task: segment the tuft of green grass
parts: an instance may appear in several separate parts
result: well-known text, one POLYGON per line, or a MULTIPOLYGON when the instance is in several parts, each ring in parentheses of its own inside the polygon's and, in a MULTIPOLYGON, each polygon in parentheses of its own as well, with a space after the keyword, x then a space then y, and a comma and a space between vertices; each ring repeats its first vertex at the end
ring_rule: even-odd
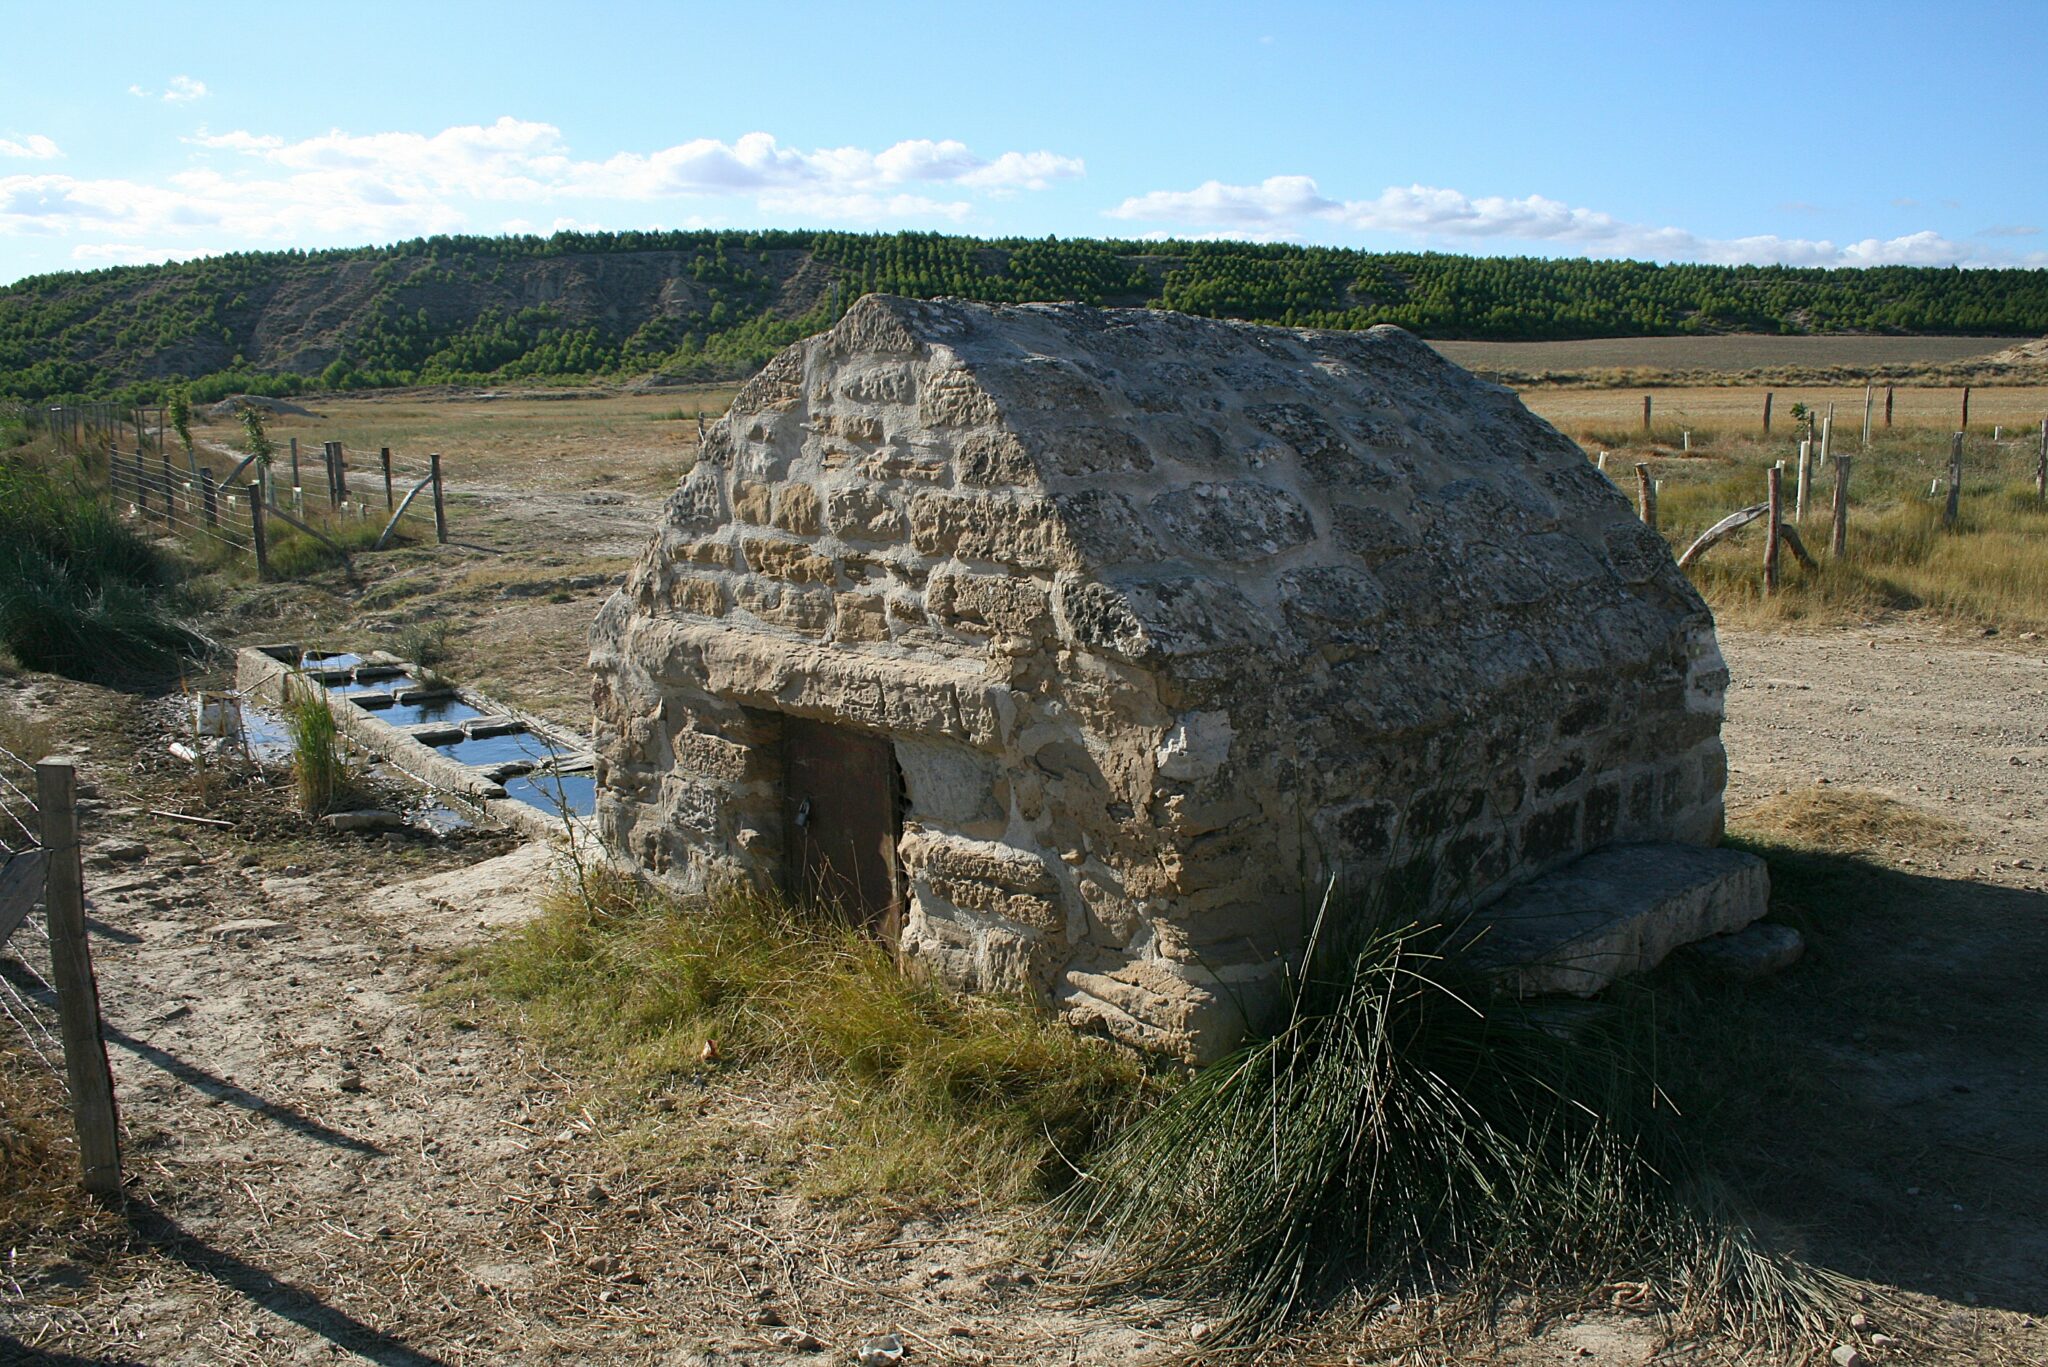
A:
POLYGON ((163 669, 204 648, 204 640, 177 618, 177 567, 127 527, 82 481, 30 456, 0 459, 0 641, 22 666, 101 680, 163 669))
POLYGON ((308 815, 317 817, 334 810, 347 785, 346 764, 340 748, 337 724, 330 705, 318 686, 296 677, 288 683, 284 707, 286 724, 293 743, 292 769, 300 806, 308 815))
POLYGON ((1145 1085, 1145 1072, 1131 1056, 1103 1041, 1081 1037, 1026 1002, 958 997, 900 971, 886 945, 824 913, 737 888, 693 902, 639 889, 616 874, 592 868, 583 885, 556 889, 541 916, 472 960, 467 984, 515 1013, 520 1028, 593 1064, 615 1093, 641 1097, 712 1069, 736 1069, 818 1089, 830 1104, 792 1122, 781 1144, 810 1156, 800 1180, 818 1194, 929 1200, 970 1197, 999 1203, 1048 1192, 1130 1107, 1145 1085))
POLYGON ((1599 1288, 1630 1284, 1694 1332, 1731 1331, 1778 1340, 1825 1333, 1850 1283, 1767 1252, 1689 1176, 1688 1158, 1649 1060, 1654 1052, 1645 1014, 1607 1003, 1585 1008, 1492 999, 1444 953, 1450 929, 1403 920, 1393 902, 1343 913, 1326 902, 1285 1028, 1203 1071, 1121 1132, 1056 1206, 1070 1238, 1099 1243, 1098 1290, 1159 1293, 1215 1303, 1218 1348, 1265 1343, 1347 1295, 1387 1333, 1389 1308, 1429 1303, 1436 1322, 1402 1328, 1436 1337, 1494 1319, 1511 1297, 1586 1297, 1599 1288))

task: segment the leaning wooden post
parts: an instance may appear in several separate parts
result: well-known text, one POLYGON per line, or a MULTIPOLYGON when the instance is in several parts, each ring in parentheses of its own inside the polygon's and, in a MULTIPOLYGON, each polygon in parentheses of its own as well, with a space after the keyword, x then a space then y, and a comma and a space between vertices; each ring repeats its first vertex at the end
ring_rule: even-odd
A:
POLYGON ((339 499, 335 465, 337 443, 326 440, 323 444, 323 459, 330 510, 338 505, 339 499))
POLYGON ((202 469, 199 476, 203 501, 204 524, 210 528, 218 525, 216 487, 210 469, 202 469))
POLYGON ((429 459, 433 496, 433 505, 437 543, 445 544, 447 540, 447 527, 443 494, 443 487, 440 457, 439 453, 431 453, 429 459))
POLYGON ((116 1106, 102 1032, 99 1002, 86 928, 76 808, 76 764, 71 758, 49 757, 36 764, 37 800, 45 862, 45 893, 54 984, 57 990, 61 1035, 84 1186, 90 1194, 108 1203, 118 1202, 122 1193, 116 1106))
POLYGON ((1655 484, 1648 463, 1637 462, 1635 466, 1639 484, 1639 514, 1644 524, 1654 531, 1657 526, 1657 513, 1655 484))
POLYGON ((1768 436, 1771 430, 1772 420, 1773 395, 1772 391, 1766 391, 1763 403, 1762 429, 1763 435, 1768 436))
POLYGON ((1953 529, 1958 520, 1963 463, 1964 433, 1952 433, 1948 490, 1943 519, 1944 526, 1953 529))
POLYGON ((1961 417, 1960 426, 1963 431, 1967 431, 1969 424, 1969 411, 1971 391, 1971 387, 1967 385, 1963 387, 1961 402, 1961 417))
POLYGON ((267 579, 269 575, 266 536, 267 532, 264 506, 259 484, 252 481, 248 486, 248 495, 251 523, 252 551, 256 560, 259 579, 267 579))
POLYGON ((1831 540, 1831 554, 1838 559, 1845 555, 1848 514, 1848 490, 1851 467, 1851 458, 1845 457, 1837 461, 1835 469, 1831 540))
POLYGON ((1799 447, 1797 465, 1794 521, 1803 525, 1807 514, 1812 468, 1812 450, 1810 441, 1802 441, 1799 447))
POLYGON ((383 446, 380 450, 380 457, 383 479, 387 497, 387 512, 395 506, 393 491, 392 460, 391 449, 383 446))
POLYGON ((1642 415, 1642 429, 1646 435, 1650 433, 1652 429, 1653 400, 1651 395, 1645 394, 1643 398, 1642 415))
POLYGON ((1781 501, 1782 483, 1782 468, 1774 464, 1767 471, 1766 543, 1764 553, 1764 591, 1766 595, 1773 595, 1778 589, 1780 544, 1782 533, 1781 501))

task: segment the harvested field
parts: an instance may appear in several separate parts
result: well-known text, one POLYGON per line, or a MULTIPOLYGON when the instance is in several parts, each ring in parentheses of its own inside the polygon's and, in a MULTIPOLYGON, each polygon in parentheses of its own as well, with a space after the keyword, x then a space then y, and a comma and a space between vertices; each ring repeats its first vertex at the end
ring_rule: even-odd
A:
POLYGON ((1783 366, 1815 367, 1943 364, 1992 354, 2014 344, 2015 338, 1978 336, 1775 336, 1739 334, 1714 336, 1623 338, 1536 342, 1432 341, 1434 348, 1466 368, 1521 373, 1617 368, 1736 371, 1783 366))

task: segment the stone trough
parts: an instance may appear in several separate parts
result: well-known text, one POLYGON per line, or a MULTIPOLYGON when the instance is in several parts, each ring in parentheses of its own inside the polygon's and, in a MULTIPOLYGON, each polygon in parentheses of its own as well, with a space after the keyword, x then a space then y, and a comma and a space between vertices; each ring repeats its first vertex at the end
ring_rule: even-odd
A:
POLYGON ((321 689, 340 730, 351 742, 438 793, 459 801, 508 826, 542 837, 579 833, 594 803, 593 759, 588 738, 472 690, 444 683, 414 664, 384 652, 338 655, 311 654, 293 645, 242 648, 237 657, 237 685, 249 697, 279 707, 295 681, 321 689))

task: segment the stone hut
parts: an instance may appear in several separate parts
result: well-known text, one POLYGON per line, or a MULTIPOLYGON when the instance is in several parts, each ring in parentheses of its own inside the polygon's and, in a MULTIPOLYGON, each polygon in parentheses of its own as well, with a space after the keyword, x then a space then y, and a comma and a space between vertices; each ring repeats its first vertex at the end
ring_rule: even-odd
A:
POLYGON ((1225 1049, 1277 1001, 1326 879, 1372 880, 1396 861, 1431 860, 1439 902, 1480 904, 1595 847, 1632 842, 1715 843, 1722 829, 1724 664, 1708 610, 1619 492, 1508 390, 1478 380, 1396 327, 1344 334, 1260 327, 1153 311, 921 302, 870 295, 829 331, 789 347, 743 388, 667 506, 659 533, 592 628, 601 830, 645 874, 686 891, 749 878, 827 895, 895 941, 905 962, 964 989, 1032 995, 1074 1022, 1196 1060, 1225 1049))

